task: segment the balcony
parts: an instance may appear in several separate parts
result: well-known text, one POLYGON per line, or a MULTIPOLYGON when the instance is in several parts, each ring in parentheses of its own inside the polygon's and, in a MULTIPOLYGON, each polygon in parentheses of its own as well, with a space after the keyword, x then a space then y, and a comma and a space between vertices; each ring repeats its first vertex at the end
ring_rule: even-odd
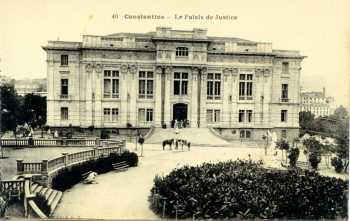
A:
POLYGON ((250 101, 253 100, 253 96, 239 96, 239 100, 246 100, 250 101))
POLYGON ((207 95, 207 100, 221 100, 221 96, 219 95, 207 95))
POLYGON ((153 99, 153 94, 146 94, 148 95, 144 94, 139 94, 139 99, 153 99))
POLYGON ((66 94, 61 94, 60 96, 60 100, 61 99, 67 100, 70 99, 70 95, 66 94))
POLYGON ((114 94, 110 93, 106 93, 105 91, 104 95, 104 99, 105 98, 109 99, 107 98, 115 99, 119 98, 119 93, 112 93, 114 94))

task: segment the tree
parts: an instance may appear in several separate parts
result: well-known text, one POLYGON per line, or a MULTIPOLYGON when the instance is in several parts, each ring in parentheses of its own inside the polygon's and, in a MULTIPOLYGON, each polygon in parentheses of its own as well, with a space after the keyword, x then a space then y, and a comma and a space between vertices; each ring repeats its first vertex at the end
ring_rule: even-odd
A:
POLYGON ((317 169, 318 165, 320 162, 321 161, 322 145, 315 137, 311 137, 303 141, 304 146, 306 147, 306 151, 308 158, 308 160, 313 168, 316 169, 317 169))
POLYGON ((289 160, 289 163, 291 167, 295 167, 296 165, 296 163, 299 157, 300 152, 298 148, 294 148, 290 149, 288 156, 289 160))
POLYGON ((47 98, 32 94, 28 94, 24 96, 24 98, 22 106, 22 111, 23 115, 22 119, 22 123, 27 123, 32 127, 37 127, 41 128, 45 125, 46 121, 46 99, 47 98))
POLYGON ((313 114, 309 111, 301 111, 303 112, 299 112, 299 121, 300 129, 304 131, 306 131, 312 129, 314 121, 314 114, 313 114))
MULTIPOLYGON (((276 147, 282 151, 282 161, 284 157, 283 156, 283 152, 285 149, 286 153, 289 149, 289 145, 288 141, 284 139, 281 139, 276 142, 276 147)), ((287 162, 287 159, 286 160, 287 162)))
POLYGON ((17 96, 13 85, 8 84, 4 84, 0 86, 1 95, 0 93, 1 104, 0 111, 2 112, 1 117, 2 115, 1 124, 1 131, 5 132, 6 131, 12 131, 16 134, 16 129, 18 122, 19 116, 21 115, 20 106, 19 100, 17 96))
POLYGON ((347 110, 342 106, 341 106, 336 109, 334 113, 331 117, 333 118, 336 123, 336 128, 335 126, 336 131, 336 135, 337 145, 335 151, 338 157, 343 160, 344 167, 344 171, 347 171, 349 163, 349 115, 347 110))

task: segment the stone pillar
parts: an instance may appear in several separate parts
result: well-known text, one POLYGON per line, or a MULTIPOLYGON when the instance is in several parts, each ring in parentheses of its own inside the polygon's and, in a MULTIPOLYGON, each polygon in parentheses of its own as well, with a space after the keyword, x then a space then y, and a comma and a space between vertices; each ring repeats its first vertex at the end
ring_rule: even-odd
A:
POLYGON ((154 84, 155 82, 155 107, 154 116, 155 126, 160 127, 164 122, 164 115, 163 110, 164 106, 162 105, 164 100, 164 95, 162 89, 162 72, 163 72, 161 67, 157 67, 156 70, 154 84))
POLYGON ((170 125, 172 119, 172 115, 171 110, 173 109, 169 106, 171 105, 170 100, 171 95, 172 73, 172 68, 171 66, 167 66, 165 69, 165 87, 164 92, 165 90, 164 101, 164 122, 168 125, 170 125))
POLYGON ((137 105, 138 93, 138 69, 137 65, 133 64, 135 65, 131 65, 129 69, 130 70, 130 74, 128 76, 128 81, 129 89, 128 87, 129 95, 128 105, 129 104, 128 110, 129 108, 129 114, 127 117, 127 121, 133 125, 134 126, 136 126, 137 122, 137 112, 138 114, 136 103, 137 105))
POLYGON ((23 160, 17 160, 17 174, 19 175, 23 174, 24 169, 23 164, 23 160))
POLYGON ((69 162, 68 161, 68 153, 62 153, 64 163, 65 167, 66 167, 69 162))
POLYGON ((198 99, 198 87, 199 69, 196 67, 195 66, 192 70, 191 87, 191 106, 190 121, 190 125, 193 129, 194 128, 198 127, 198 106, 199 108, 198 99))
POLYGON ((231 80, 231 69, 229 68, 224 68, 223 72, 222 73, 222 81, 221 79, 222 85, 221 91, 223 103, 221 116, 220 117, 221 123, 219 123, 223 126, 229 127, 230 126, 230 122, 231 106, 230 108, 232 98, 231 93, 231 84, 230 86, 231 80))
POLYGON ((129 107, 128 102, 130 95, 128 89, 128 83, 127 81, 129 68, 128 65, 124 64, 123 64, 120 69, 121 71, 119 81, 120 81, 119 85, 120 85, 119 91, 120 97, 120 114, 119 112, 120 117, 120 121, 123 127, 126 127, 126 125, 128 122, 129 107))
POLYGON ((89 64, 86 67, 86 81, 85 83, 86 87, 85 96, 86 108, 85 123, 87 127, 93 125, 92 118, 92 91, 92 78, 94 66, 95 65, 89 64))
POLYGON ((41 170, 41 174, 43 175, 47 175, 48 173, 48 160, 42 160, 41 170))
POLYGON ((102 88, 103 82, 103 65, 101 64, 97 64, 95 69, 95 73, 93 75, 92 79, 94 83, 93 82, 92 94, 93 116, 94 117, 93 122, 94 122, 94 126, 97 127, 101 128, 103 125, 103 111, 102 107, 103 91, 103 86, 102 88))
POLYGON ((236 68, 232 68, 231 86, 231 96, 230 111, 231 109, 230 116, 230 127, 236 127, 238 122, 238 116, 237 103, 239 96, 239 86, 238 73, 238 69, 236 68))
POLYGON ((199 95, 200 93, 199 100, 199 127, 201 127, 202 128, 207 126, 206 117, 206 89, 207 73, 207 69, 208 68, 204 67, 200 69, 201 73, 200 78, 201 76, 200 83, 197 85, 199 86, 198 90, 200 90, 199 95))

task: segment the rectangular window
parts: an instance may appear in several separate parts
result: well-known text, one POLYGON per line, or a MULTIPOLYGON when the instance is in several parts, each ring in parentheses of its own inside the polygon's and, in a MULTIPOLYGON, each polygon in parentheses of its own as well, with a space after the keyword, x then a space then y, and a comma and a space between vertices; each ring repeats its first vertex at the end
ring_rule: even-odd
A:
POLYGON ((288 74, 289 72, 289 63, 287 62, 282 62, 282 74, 288 74))
POLYGON ((251 74, 240 74, 239 91, 239 100, 252 100, 253 98, 253 75, 251 74))
POLYGON ((282 84, 282 88, 281 99, 282 102, 288 102, 288 84, 282 84))
POLYGON ((287 138, 287 131, 286 130, 282 130, 281 133, 281 137, 285 139, 287 138))
POLYGON ((146 121, 148 122, 152 122, 153 120, 153 109, 147 109, 146 112, 146 121))
POLYGON ((216 122, 220 122, 220 110, 214 109, 215 110, 209 109, 207 111, 207 122, 210 123, 216 122))
POLYGON ((68 64, 68 55, 61 55, 61 66, 67 66, 68 64))
POLYGON ((68 79, 61 79, 61 98, 68 98, 68 79))
POLYGON ((110 108, 104 108, 104 120, 105 122, 109 122, 110 120, 110 108))
POLYGON ((188 48, 186 47, 177 47, 176 50, 176 56, 179 57, 187 57, 188 55, 188 48))
POLYGON ((61 120, 68 120, 68 107, 61 107, 61 120))
POLYGON ((214 122, 220 122, 220 110, 214 110, 214 122))
POLYGON ((287 110, 281 110, 281 122, 287 122, 287 110))
POLYGON ((246 110, 247 116, 247 122, 252 122, 252 110, 246 110))
POLYGON ((249 130, 240 130, 240 138, 243 139, 247 139, 251 138, 251 131, 249 130))
POLYGON ((207 78, 207 99, 211 100, 213 99, 217 100, 221 99, 221 74, 219 73, 208 73, 207 78))
POLYGON ((213 121, 213 117, 212 119, 213 114, 213 110, 207 110, 207 121, 208 123, 212 123, 213 121))
POLYGON ((176 72, 174 74, 174 95, 187 95, 188 77, 188 73, 184 73, 176 72))
POLYGON ((152 122, 153 120, 153 109, 147 109, 141 108, 140 110, 139 108, 138 119, 139 117, 139 122, 143 122, 141 123, 148 122, 152 122))
POLYGON ((244 122, 245 111, 243 110, 239 110, 239 122, 244 122))
POLYGON ((146 99, 144 98, 151 99, 153 98, 153 72, 149 72, 141 71, 139 73, 139 98, 142 99, 146 99))
POLYGON ((119 96, 119 71, 105 70, 104 73, 104 98, 118 98, 119 96))
POLYGON ((145 109, 139 109, 138 118, 139 122, 145 122, 145 109))
POLYGON ((119 112, 118 108, 112 108, 112 121, 114 122, 118 121, 118 118, 119 112))

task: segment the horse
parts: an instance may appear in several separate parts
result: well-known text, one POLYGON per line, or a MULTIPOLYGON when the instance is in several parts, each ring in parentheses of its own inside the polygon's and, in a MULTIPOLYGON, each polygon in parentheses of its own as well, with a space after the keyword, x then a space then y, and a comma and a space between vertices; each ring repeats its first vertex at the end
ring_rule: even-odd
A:
POLYGON ((165 140, 162 142, 163 150, 165 150, 165 146, 168 145, 169 145, 171 150, 172 146, 172 145, 174 141, 174 139, 168 139, 166 140, 165 140))

